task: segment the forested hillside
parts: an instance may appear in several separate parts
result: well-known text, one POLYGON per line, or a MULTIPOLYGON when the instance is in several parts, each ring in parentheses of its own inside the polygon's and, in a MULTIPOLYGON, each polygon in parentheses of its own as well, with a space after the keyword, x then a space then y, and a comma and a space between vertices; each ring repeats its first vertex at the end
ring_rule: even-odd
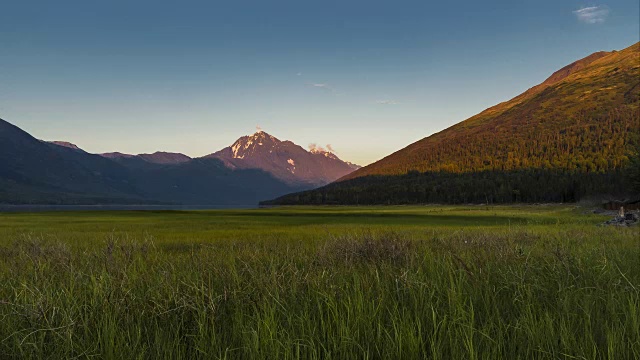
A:
POLYGON ((626 194, 632 191, 624 175, 631 144, 640 135, 640 42, 622 51, 596 53, 563 68, 542 83, 511 100, 495 106, 467 120, 417 142, 377 162, 346 176, 338 182, 315 191, 282 197, 274 203, 381 203, 448 202, 575 201, 586 196, 601 194, 626 194))
POLYGON ((344 179, 373 175, 401 175, 413 170, 422 172, 429 171, 464 172, 489 170, 504 171, 527 168, 564 169, 572 171, 601 172, 620 168, 626 160, 625 147, 631 133, 637 133, 640 126, 638 107, 640 95, 640 44, 636 44, 622 51, 607 53, 597 53, 559 70, 546 81, 510 101, 500 104, 452 127, 417 142, 377 162, 348 175, 344 179))

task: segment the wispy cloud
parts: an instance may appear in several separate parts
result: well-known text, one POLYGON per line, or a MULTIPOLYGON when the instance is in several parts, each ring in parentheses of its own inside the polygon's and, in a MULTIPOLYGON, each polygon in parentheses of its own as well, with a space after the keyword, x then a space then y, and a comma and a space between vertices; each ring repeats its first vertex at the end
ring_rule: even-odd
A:
POLYGON ((327 91, 334 92, 334 90, 329 84, 323 83, 308 83, 307 85, 311 86, 312 87, 322 89, 327 91))
POLYGON ((315 143, 310 143, 308 146, 309 151, 313 153, 325 153, 327 152, 331 153, 335 153, 335 151, 331 144, 328 144, 324 147, 315 143))
POLYGON ((380 100, 376 101, 376 104, 383 105, 396 105, 400 104, 400 103, 394 100, 380 100))
POLYGON ((592 24, 603 23, 606 19, 609 13, 609 8, 605 6, 592 6, 588 7, 584 7, 580 9, 573 12, 579 20, 588 24, 592 24))

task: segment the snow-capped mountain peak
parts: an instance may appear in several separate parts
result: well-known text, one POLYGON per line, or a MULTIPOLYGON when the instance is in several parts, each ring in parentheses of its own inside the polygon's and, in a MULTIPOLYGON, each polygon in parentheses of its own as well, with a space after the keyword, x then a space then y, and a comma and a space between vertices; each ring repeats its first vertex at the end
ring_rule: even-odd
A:
POLYGON ((282 143, 282 141, 267 133, 261 130, 260 130, 252 135, 241 137, 230 147, 233 159, 243 159, 247 156, 250 156, 257 151, 262 151, 265 149, 270 150, 274 147, 282 143), (258 147, 262 147, 259 150, 258 147))
POLYGON ((253 134, 241 137, 230 146, 208 156, 220 159, 229 167, 234 169, 238 168, 242 169, 255 168, 271 173, 275 177, 293 184, 307 184, 311 186, 323 185, 338 179, 356 169, 352 164, 342 161, 332 152, 319 147, 308 151, 290 141, 282 141, 264 131, 260 130, 253 134))

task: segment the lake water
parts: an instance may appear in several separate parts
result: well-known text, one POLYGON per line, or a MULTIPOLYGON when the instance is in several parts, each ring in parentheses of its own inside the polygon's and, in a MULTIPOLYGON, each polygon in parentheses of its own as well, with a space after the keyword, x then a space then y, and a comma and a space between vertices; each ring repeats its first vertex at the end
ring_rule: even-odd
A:
POLYGON ((249 209, 258 208, 258 205, 4 205, 0 204, 0 212, 34 212, 57 211, 112 211, 135 210, 203 210, 226 209, 249 209))

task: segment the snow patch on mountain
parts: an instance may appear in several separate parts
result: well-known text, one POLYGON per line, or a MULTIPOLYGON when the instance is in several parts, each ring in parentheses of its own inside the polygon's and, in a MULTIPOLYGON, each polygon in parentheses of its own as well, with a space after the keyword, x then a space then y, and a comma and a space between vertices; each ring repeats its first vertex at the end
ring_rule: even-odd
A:
POLYGON ((233 156, 234 158, 238 158, 238 152, 242 144, 238 141, 232 146, 232 150, 233 156))

